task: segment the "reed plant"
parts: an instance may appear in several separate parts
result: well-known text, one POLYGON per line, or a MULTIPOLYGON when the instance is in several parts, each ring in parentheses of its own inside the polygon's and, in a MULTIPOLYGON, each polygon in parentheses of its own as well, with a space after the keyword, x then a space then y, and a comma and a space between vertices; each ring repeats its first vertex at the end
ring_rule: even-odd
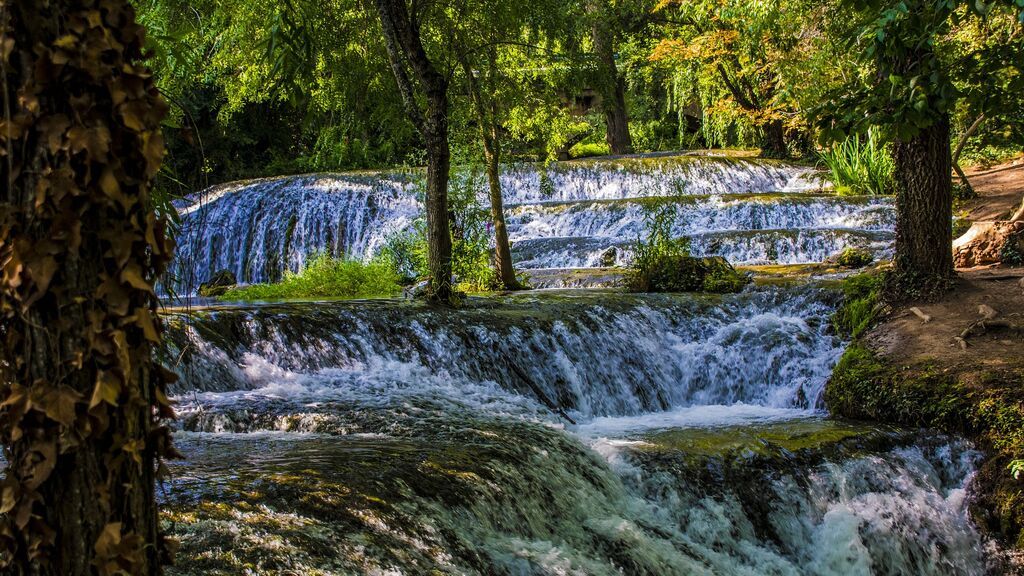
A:
POLYGON ((856 134, 820 153, 820 159, 830 171, 837 193, 841 195, 888 195, 894 193, 894 164, 888 147, 880 140, 875 131, 871 130, 865 135, 856 134))

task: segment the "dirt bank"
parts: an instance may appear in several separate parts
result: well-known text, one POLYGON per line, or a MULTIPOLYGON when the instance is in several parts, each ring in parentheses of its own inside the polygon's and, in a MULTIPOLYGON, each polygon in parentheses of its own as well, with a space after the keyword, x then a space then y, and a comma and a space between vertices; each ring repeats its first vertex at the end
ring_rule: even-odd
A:
MULTIPOLYGON (((847 307, 837 316, 843 328, 859 334, 838 365, 826 391, 826 402, 833 415, 938 429, 971 438, 986 455, 972 487, 974 518, 983 529, 1001 539, 1012 551, 1004 569, 1009 574, 1024 574, 1018 554, 1024 551, 1024 475, 1015 478, 1014 462, 1024 460, 1024 328, 1024 268, 990 268, 962 270, 955 288, 937 303, 910 303, 897 308, 886 307, 878 301, 878 281, 849 282, 847 307), (863 334, 856 327, 875 324, 863 334)), ((1020 206, 1024 192, 1024 163, 971 174, 971 182, 980 196, 968 206, 972 218, 979 220, 1002 218, 1020 206)))

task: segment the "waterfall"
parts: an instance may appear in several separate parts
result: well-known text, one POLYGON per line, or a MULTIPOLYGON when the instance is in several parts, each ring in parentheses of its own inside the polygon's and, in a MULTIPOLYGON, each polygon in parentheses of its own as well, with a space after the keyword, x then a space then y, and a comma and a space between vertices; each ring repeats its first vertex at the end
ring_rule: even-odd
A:
MULTIPOLYGON (((470 298, 456 309, 398 300, 268 303, 167 311, 163 358, 180 376, 170 390, 178 412, 176 444, 187 458, 169 464, 172 474, 160 496, 183 561, 171 574, 230 573, 564 575, 981 575, 998 569, 996 547, 979 533, 968 515, 967 492, 981 455, 963 440, 931 433, 832 421, 822 408, 823 387, 846 345, 830 328, 838 293, 814 281, 749 286, 740 294, 630 294, 608 290, 549 290, 470 298)), ((643 233, 646 206, 668 202, 679 209, 673 234, 689 237, 692 252, 749 264, 818 262, 852 245, 886 256, 893 238, 893 207, 887 199, 824 194, 813 170, 770 162, 673 156, 506 167, 503 176, 514 256, 520 269, 574 268, 580 283, 605 281, 607 264, 628 265, 634 240, 643 233)), ((367 259, 420 216, 415 174, 366 173, 282 178, 222 187, 184 204, 178 279, 200 279, 226 268, 248 283, 274 279, 316 253, 367 259)))
MULTIPOLYGON (((515 260, 520 269, 598 267, 608 262, 601 254, 613 245, 624 249, 615 264, 628 264, 628 249, 644 231, 645 207, 655 202, 674 202, 680 208, 674 233, 692 238, 699 254, 723 256, 737 264, 818 262, 849 246, 862 246, 884 253, 892 239, 893 219, 891 200, 823 195, 817 173, 811 169, 765 161, 689 156, 658 157, 564 162, 548 166, 524 165, 507 166, 501 175, 515 260)), ((190 292, 217 271, 230 269, 242 283, 275 281, 286 271, 299 271, 310 256, 319 253, 358 259, 372 258, 393 235, 409 229, 421 213, 418 172, 400 173, 360 173, 279 178, 219 187, 181 206, 182 220, 177 259, 171 274, 171 284, 179 292, 190 292)), ((475 182, 465 174, 456 173, 457 186, 475 182)), ((486 206, 486 191, 481 187, 478 200, 486 206)))

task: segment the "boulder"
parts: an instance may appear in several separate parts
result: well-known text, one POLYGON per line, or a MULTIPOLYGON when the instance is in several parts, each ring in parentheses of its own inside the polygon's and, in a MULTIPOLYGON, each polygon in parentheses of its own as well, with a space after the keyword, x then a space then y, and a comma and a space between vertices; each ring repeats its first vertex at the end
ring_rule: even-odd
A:
POLYGON ((209 297, 218 297, 223 295, 237 285, 237 279, 233 272, 226 270, 222 270, 215 273, 207 282, 200 284, 198 291, 200 296, 209 297))
POLYGON ((601 267, 609 268, 616 266, 618 255, 618 249, 615 247, 610 247, 600 254, 600 263, 601 267))
POLYGON ((404 298, 408 300, 414 300, 426 298, 429 282, 427 279, 407 287, 403 291, 404 298))
POLYGON ((862 268, 871 264, 875 260, 872 254, 868 249, 850 247, 837 254, 835 254, 826 259, 825 263, 835 265, 846 268, 862 268))
POLYGON ((957 268, 967 268, 997 264, 1016 266, 1024 264, 1024 221, 990 221, 974 223, 969 230, 953 242, 954 263, 957 268))

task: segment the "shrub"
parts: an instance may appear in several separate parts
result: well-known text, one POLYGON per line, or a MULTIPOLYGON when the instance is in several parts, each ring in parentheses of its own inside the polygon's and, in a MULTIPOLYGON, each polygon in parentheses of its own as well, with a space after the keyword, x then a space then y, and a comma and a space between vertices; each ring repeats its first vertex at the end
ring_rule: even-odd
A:
POLYGON ((740 291, 750 280, 748 276, 738 273, 723 257, 693 258, 689 252, 689 239, 672 237, 672 230, 677 214, 677 206, 672 200, 650 205, 646 210, 645 216, 647 236, 636 241, 634 258, 626 279, 627 289, 633 292, 680 292, 703 291, 720 293, 740 291))
MULTIPOLYGON (((449 187, 449 208, 452 218, 452 266, 457 290, 468 292, 493 290, 499 288, 499 280, 493 264, 492 233, 489 210, 480 204, 476 193, 487 187, 486 177, 478 167, 471 167, 465 171, 453 172, 449 187)), ((428 252, 425 220, 419 218, 411 227, 388 238, 381 252, 380 258, 390 263, 402 284, 410 284, 429 275, 427 256, 428 252)))
POLYGON ((868 131, 867 136, 854 135, 824 151, 819 156, 831 173, 831 178, 836 187, 837 192, 842 195, 885 195, 893 193, 894 183, 893 177, 894 164, 887 146, 881 143, 873 131, 868 131))
POLYGON ((871 264, 874 260, 872 253, 868 250, 861 248, 857 248, 849 247, 844 250, 836 257, 835 261, 838 266, 849 268, 862 268, 871 264))
POLYGON ((393 296, 400 292, 399 275, 389 261, 377 260, 367 263, 355 260, 336 259, 323 255, 312 258, 306 267, 299 273, 287 272, 283 280, 277 283, 252 285, 229 290, 219 298, 226 300, 242 300, 246 301, 297 298, 353 298, 393 296))

